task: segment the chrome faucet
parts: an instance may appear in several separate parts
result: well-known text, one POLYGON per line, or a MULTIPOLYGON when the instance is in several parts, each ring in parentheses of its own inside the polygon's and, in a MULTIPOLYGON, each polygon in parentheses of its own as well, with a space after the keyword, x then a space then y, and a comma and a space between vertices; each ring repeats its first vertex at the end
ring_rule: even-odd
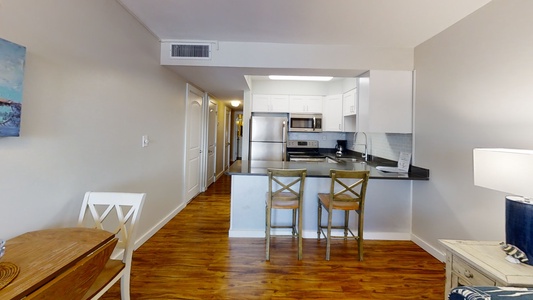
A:
POLYGON ((364 152, 362 155, 362 159, 363 157, 365 161, 368 161, 368 145, 367 134, 364 132, 360 132, 361 133, 364 135, 364 144, 357 144, 357 136, 359 132, 354 132, 354 139, 353 144, 354 142, 353 148, 355 151, 355 146, 360 145, 364 145, 364 152))

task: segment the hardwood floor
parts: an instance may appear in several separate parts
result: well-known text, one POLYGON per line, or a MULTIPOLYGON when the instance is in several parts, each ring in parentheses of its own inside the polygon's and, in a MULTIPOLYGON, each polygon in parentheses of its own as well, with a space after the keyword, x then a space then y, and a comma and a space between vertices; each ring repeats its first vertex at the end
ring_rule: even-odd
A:
MULTIPOLYGON (((270 263, 265 261, 265 243, 263 238, 228 238, 230 199, 230 176, 223 176, 204 193, 200 194, 180 213, 134 253, 131 286, 131 299, 389 299, 444 299, 445 266, 411 241, 384 241, 364 240, 365 261, 357 261, 356 241, 332 241, 331 261, 325 261, 325 240, 304 239, 303 261, 297 261, 297 240, 289 238, 273 238, 270 263)), ((102 299, 120 299, 120 291, 118 283, 102 299)))

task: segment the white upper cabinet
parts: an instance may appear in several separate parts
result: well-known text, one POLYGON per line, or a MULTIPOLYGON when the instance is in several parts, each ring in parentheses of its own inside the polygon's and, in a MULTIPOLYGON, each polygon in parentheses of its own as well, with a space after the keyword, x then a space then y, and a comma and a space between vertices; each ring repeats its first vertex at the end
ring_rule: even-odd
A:
POLYGON ((295 95, 291 95, 289 101, 289 111, 292 113, 321 113, 323 112, 322 108, 323 96, 309 96, 301 95, 303 96, 295 95))
POLYGON ((343 115, 345 116, 354 115, 356 114, 357 96, 356 89, 353 89, 343 94, 343 101, 342 105, 343 109, 343 115))
POLYGON ((369 77, 363 77, 359 78, 358 86, 357 131, 372 132, 403 133, 412 133, 412 87, 413 79, 411 71, 369 71, 369 77))
POLYGON ((340 94, 338 95, 332 95, 324 97, 323 106, 323 131, 335 132, 339 132, 343 131, 343 125, 342 106, 343 98, 340 94))
POLYGON ((252 101, 252 112, 278 112, 285 113, 289 112, 289 95, 272 95, 254 94, 252 101))

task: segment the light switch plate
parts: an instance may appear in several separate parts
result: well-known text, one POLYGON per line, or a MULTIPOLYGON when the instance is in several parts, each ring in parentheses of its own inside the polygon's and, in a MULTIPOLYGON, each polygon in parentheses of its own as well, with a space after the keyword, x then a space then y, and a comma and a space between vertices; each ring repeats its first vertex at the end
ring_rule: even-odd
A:
POLYGON ((149 143, 149 140, 147 135, 143 135, 142 138, 142 147, 147 147, 149 143))

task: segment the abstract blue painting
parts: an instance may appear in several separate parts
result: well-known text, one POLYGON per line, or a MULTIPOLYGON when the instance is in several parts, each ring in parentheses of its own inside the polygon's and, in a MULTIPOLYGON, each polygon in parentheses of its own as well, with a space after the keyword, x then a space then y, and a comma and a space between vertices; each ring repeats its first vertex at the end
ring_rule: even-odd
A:
POLYGON ((0 136, 19 136, 20 132, 20 128, 22 101, 22 91, 23 83, 26 48, 16 44, 0 38, 0 136))

